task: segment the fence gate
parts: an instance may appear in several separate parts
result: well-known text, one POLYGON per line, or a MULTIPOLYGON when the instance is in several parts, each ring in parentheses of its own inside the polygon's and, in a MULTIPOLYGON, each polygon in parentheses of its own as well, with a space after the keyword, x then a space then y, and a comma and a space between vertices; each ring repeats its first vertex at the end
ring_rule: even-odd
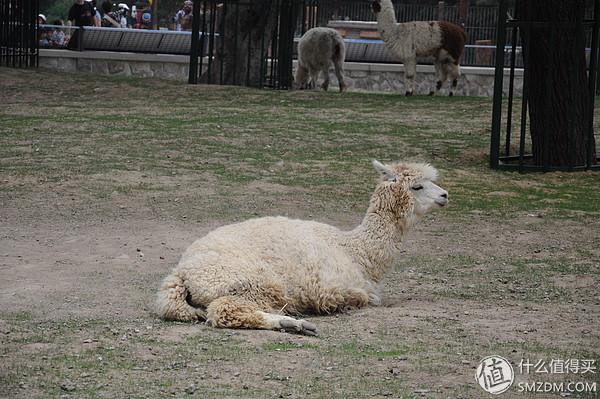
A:
POLYGON ((39 0, 0 0, 0 66, 4 66, 18 68, 37 67, 38 63, 37 17, 39 10, 39 0))

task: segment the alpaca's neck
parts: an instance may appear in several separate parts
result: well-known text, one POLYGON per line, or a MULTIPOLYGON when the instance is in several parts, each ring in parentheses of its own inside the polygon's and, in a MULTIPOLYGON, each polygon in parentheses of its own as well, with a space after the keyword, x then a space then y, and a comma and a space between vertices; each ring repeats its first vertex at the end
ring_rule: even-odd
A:
POLYGON ((357 226, 354 230, 348 232, 347 240, 349 248, 358 259, 369 278, 375 282, 379 282, 385 275, 391 267, 395 257, 399 251, 402 238, 413 223, 413 217, 411 216, 399 220, 393 215, 380 212, 370 207, 361 224, 357 226))
POLYGON ((395 14, 394 7, 391 0, 381 0, 381 11, 377 15, 377 22, 378 30, 382 38, 386 41, 393 36, 397 28, 397 22, 395 14))

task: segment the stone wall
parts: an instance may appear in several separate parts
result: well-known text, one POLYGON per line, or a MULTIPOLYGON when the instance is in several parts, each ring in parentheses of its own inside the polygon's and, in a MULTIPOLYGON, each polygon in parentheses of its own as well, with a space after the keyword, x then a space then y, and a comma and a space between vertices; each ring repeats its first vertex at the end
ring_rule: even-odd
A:
MULTIPOLYGON (((154 77, 184 81, 188 80, 189 57, 178 55, 146 54, 94 51, 47 50, 41 49, 40 53, 39 66, 44 68, 68 72, 74 71, 116 76, 154 77)), ((345 73, 348 89, 352 91, 371 91, 405 93, 403 64, 345 63, 345 73)), ((457 95, 472 96, 492 96, 494 83, 494 68, 462 67, 462 72, 456 92, 457 95)), ((428 94, 435 85, 437 79, 432 65, 418 65, 415 83, 416 94, 428 94)), ((519 96, 522 88, 522 70, 516 70, 515 91, 519 96)), ((331 73, 331 90, 337 90, 337 78, 331 73)), ((508 88, 508 70, 505 70, 504 93, 508 88)), ((446 94, 448 90, 447 84, 440 93, 446 94)))

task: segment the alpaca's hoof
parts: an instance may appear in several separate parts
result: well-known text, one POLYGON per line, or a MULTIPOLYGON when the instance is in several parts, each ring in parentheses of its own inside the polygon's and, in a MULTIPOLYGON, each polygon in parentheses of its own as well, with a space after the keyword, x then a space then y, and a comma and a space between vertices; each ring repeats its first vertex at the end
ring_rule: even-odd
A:
POLYGON ((451 98, 453 96, 453 92, 450 92, 449 95, 451 98))
POLYGON ((434 96, 435 94, 435 92, 434 91, 430 91, 429 96, 434 96))
POLYGON ((406 91, 405 96, 412 96, 413 94, 413 92, 411 91, 406 91))
POLYGON ((291 320, 285 319, 280 321, 280 325, 286 332, 297 333, 314 336, 318 334, 316 325, 307 321, 303 320, 291 320))

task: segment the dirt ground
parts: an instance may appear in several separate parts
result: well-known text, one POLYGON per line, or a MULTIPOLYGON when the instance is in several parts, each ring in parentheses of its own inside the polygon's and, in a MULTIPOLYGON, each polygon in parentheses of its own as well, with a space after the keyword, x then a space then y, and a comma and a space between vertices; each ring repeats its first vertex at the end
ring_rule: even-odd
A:
MULTIPOLYGON (((488 398, 475 381, 475 370, 483 356, 498 355, 509 359, 517 371, 520 360, 593 359, 598 366, 600 355, 600 220, 598 211, 557 213, 549 207, 518 208, 502 215, 476 206, 458 214, 442 210, 426 217, 407 237, 401 259, 386 281, 383 306, 330 316, 307 316, 321 331, 317 338, 270 331, 220 330, 203 325, 160 321, 152 312, 153 297, 161 280, 176 263, 189 243, 217 226, 250 216, 281 215, 323 221, 348 230, 360 221, 369 196, 346 208, 335 197, 313 196, 310 186, 278 184, 267 178, 221 187, 218 174, 180 171, 168 176, 152 172, 112 171, 102 175, 72 174, 55 180, 42 171, 16 173, 5 156, 0 174, 0 397, 170 397, 361 398, 365 397, 424 398, 488 398), (123 190, 114 187, 147 182, 147 189, 123 190)), ((516 375, 518 381, 571 381, 600 382, 597 373, 552 375, 516 375)), ((516 386, 500 397, 559 397, 559 393, 518 393, 516 386)), ((451 208, 454 188, 460 201, 463 180, 458 173, 449 177, 451 208)), ((497 201, 508 201, 513 192, 501 188, 484 194, 497 201)), ((531 189, 540 180, 550 178, 513 177, 531 189)), ((569 393, 570 397, 597 397, 589 393, 569 393)), ((35 163, 35 144, 27 156, 35 163)), ((600 188, 596 174, 588 178, 600 188)), ((360 188, 367 194, 373 184, 360 188)), ((232 157, 232 168, 240 160, 232 157)))

